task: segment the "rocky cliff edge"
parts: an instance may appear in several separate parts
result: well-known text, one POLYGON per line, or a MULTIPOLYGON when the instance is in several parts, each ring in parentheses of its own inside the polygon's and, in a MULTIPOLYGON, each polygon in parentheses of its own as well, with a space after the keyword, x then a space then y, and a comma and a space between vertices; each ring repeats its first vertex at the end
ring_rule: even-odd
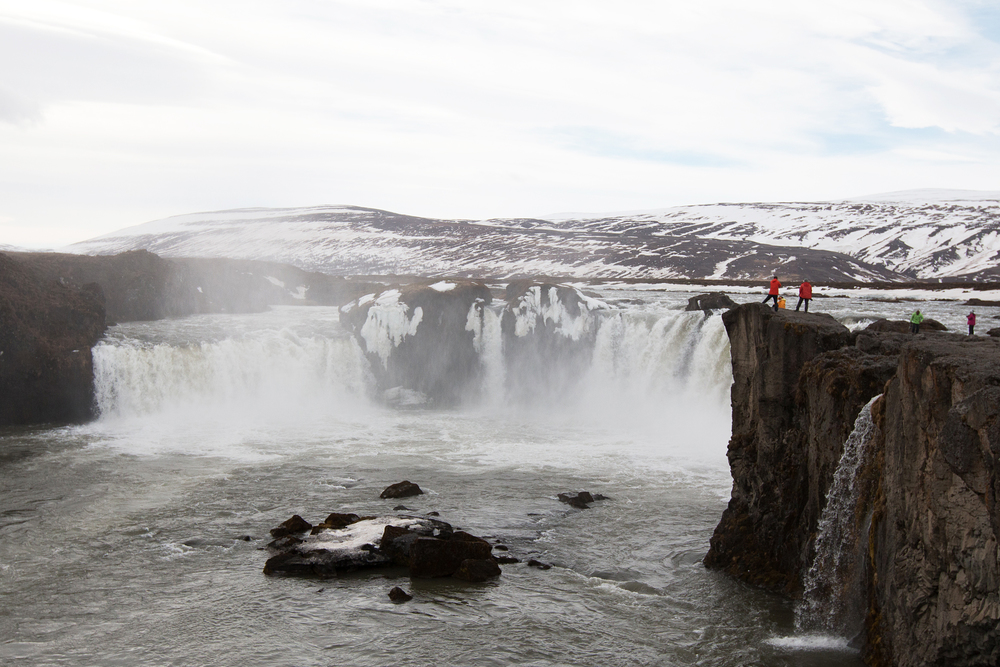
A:
POLYGON ((771 310, 759 304, 746 304, 723 315, 731 343, 734 379, 732 391, 733 431, 728 453, 734 480, 732 498, 712 538, 705 563, 755 585, 796 596, 801 594, 804 577, 813 559, 820 518, 835 471, 857 414, 871 398, 883 394, 871 407, 877 430, 856 480, 858 500, 851 522, 860 538, 858 587, 832 591, 829 603, 855 608, 865 660, 872 665, 997 665, 1000 659, 1000 553, 997 546, 1000 529, 996 499, 1000 489, 1000 341, 934 332, 912 336, 889 332, 851 332, 828 316, 771 310))

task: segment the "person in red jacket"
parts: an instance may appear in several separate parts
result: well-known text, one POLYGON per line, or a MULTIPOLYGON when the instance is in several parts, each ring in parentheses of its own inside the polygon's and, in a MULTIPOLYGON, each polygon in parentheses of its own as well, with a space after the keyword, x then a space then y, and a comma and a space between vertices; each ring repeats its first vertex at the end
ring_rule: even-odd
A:
POLYGON ((967 317, 967 322, 969 330, 969 334, 970 336, 974 335, 974 329, 976 322, 976 316, 974 311, 970 311, 967 317))
POLYGON ((767 303, 768 300, 773 299, 774 303, 773 309, 776 313, 778 309, 778 304, 779 290, 781 286, 777 276, 775 274, 770 281, 769 293, 761 303, 767 303))
POLYGON ((805 302, 805 312, 808 312, 809 303, 812 297, 812 285, 808 280, 804 280, 799 287, 799 299, 795 310, 798 311, 800 306, 805 302))

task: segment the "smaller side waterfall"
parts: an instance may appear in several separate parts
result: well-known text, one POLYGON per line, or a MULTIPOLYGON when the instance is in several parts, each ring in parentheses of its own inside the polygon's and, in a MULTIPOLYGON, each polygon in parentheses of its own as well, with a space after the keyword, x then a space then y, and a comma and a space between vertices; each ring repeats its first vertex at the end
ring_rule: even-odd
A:
POLYGON ((803 597, 796 611, 796 626, 799 631, 830 633, 849 637, 854 635, 860 628, 863 603, 860 591, 863 573, 861 565, 864 545, 863 537, 865 525, 870 519, 867 512, 863 520, 858 517, 860 488, 856 480, 876 430, 870 409, 880 395, 871 399, 858 414, 852 432, 847 439, 827 496, 827 501, 818 524, 818 532, 815 544, 815 557, 805 577, 803 597))

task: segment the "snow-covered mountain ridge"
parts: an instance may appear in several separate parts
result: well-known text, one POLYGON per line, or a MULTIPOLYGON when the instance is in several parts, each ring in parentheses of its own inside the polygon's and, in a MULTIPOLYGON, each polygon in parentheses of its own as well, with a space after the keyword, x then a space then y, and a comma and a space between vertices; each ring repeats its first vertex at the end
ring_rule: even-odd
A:
POLYGON ((1000 194, 959 191, 914 191, 832 202, 715 204, 600 215, 564 215, 530 219, 454 220, 428 219, 355 206, 324 206, 282 209, 246 209, 184 215, 146 223, 69 246, 65 251, 92 254, 107 254, 142 248, 164 256, 228 257, 289 263, 308 270, 339 274, 451 275, 476 277, 559 276, 586 278, 679 278, 758 279, 774 271, 819 280, 897 280, 951 278, 994 279, 1000 277, 1000 194))

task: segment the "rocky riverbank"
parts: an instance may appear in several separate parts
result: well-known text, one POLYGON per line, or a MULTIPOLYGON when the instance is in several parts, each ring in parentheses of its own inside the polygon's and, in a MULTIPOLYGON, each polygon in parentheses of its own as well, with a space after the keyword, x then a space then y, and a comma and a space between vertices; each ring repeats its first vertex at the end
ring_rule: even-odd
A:
POLYGON ((872 408, 877 430, 857 480, 859 491, 853 524, 861 541, 860 588, 834 591, 828 604, 844 603, 838 597, 858 597, 860 639, 867 663, 875 665, 996 665, 1000 659, 1000 518, 996 501, 1000 485, 1000 341, 931 331, 917 336, 875 330, 853 333, 827 316, 784 311, 777 313, 756 303, 732 309, 723 316, 731 341, 734 381, 732 390, 733 430, 728 452, 734 480, 732 498, 713 536, 705 563, 753 584, 795 596, 801 593, 804 574, 813 560, 819 519, 845 442, 860 409, 873 397, 883 394, 872 408))

